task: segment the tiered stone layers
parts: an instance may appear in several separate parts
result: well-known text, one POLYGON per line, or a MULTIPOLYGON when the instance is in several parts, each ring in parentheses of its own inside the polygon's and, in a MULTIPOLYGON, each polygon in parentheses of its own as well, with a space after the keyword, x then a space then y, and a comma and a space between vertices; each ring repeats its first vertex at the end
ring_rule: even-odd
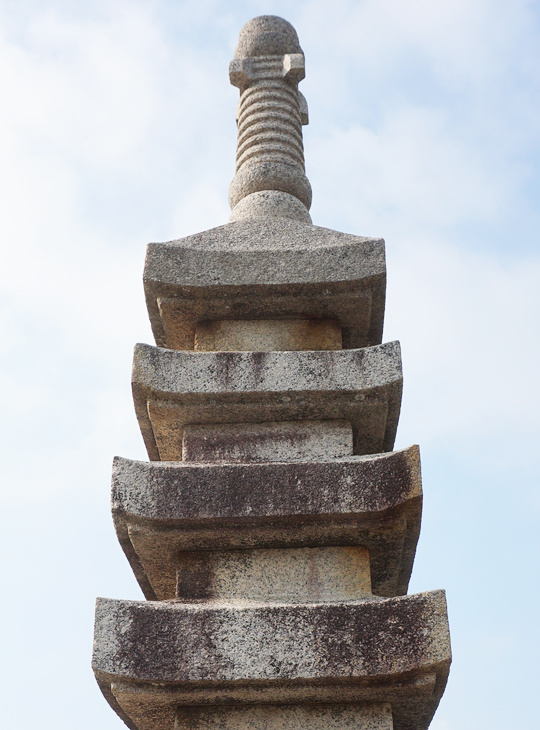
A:
POLYGON ((444 592, 406 595, 420 527, 421 489, 418 447, 392 452, 400 407, 402 378, 399 343, 381 345, 385 286, 384 242, 314 227, 308 220, 299 120, 308 114, 297 90, 304 58, 293 28, 281 19, 265 16, 250 22, 242 32, 230 78, 241 90, 238 163, 231 223, 172 243, 149 245, 144 280, 149 314, 158 347, 136 346, 132 384, 136 411, 151 463, 115 459, 113 478, 113 514, 118 537, 148 602, 98 600, 93 665, 100 687, 113 708, 133 730, 229 729, 422 730, 428 727, 445 685, 451 658, 444 592), (255 121, 245 122, 246 97, 256 89, 255 121), (238 182, 238 172, 250 163, 250 175, 238 182), (293 100, 277 109, 276 96, 293 100))

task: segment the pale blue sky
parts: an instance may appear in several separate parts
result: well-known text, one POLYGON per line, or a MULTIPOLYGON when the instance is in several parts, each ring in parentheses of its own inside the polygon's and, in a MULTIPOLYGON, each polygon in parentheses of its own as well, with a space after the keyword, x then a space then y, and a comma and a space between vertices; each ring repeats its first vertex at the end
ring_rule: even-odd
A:
POLYGON ((540 11, 538 3, 513 0, 406 0, 261 2, 98 0, 0 1, 0 113, 2 282, 0 312, 3 396, 2 455, 2 649, 0 725, 11 730, 115 730, 124 726, 98 693, 90 668, 94 597, 141 598, 141 593, 117 543, 109 513, 110 468, 113 455, 146 458, 132 406, 129 385, 132 347, 137 341, 152 342, 141 283, 146 242, 174 239, 227 221, 227 188, 234 171, 236 90, 228 84, 227 69, 241 25, 251 17, 267 12, 284 16, 296 26, 307 60, 307 79, 301 84, 310 108, 310 125, 304 129, 308 173, 314 190, 313 222, 360 235, 383 235, 387 241, 388 281, 385 339, 402 341, 406 385, 397 445, 421 444, 426 508, 410 592, 446 587, 455 657, 448 687, 432 730, 539 729, 535 700, 538 684, 540 503, 538 477, 540 258, 538 241, 540 170, 540 11))

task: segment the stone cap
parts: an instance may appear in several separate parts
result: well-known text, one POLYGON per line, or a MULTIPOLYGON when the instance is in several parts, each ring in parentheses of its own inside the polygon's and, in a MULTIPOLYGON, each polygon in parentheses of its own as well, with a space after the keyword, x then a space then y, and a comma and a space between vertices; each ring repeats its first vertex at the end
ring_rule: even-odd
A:
POLYGON ((292 25, 282 17, 271 15, 264 15, 252 19, 245 24, 240 32, 238 44, 234 53, 234 58, 279 55, 302 53, 297 33, 292 25))
POLYGON ((181 460, 183 427, 190 424, 338 419, 350 421, 353 431, 354 454, 378 453, 392 450, 398 422, 402 388, 401 357, 399 343, 393 342, 369 348, 350 350, 251 352, 213 352, 168 350, 140 344, 135 347, 132 376, 133 397, 140 428, 151 460, 181 460))
POLYGON ((147 249, 144 277, 146 301, 156 345, 181 349, 193 349, 195 327, 199 321, 229 318, 266 318, 290 316, 329 317, 337 319, 343 331, 343 347, 350 348, 379 344, 382 339, 386 276, 384 239, 360 237, 286 219, 268 219, 264 225, 248 220, 232 223, 168 243, 150 243, 147 249))
POLYGON ((330 604, 251 606, 211 605, 189 605, 173 601, 157 602, 137 602, 97 599, 93 668, 104 695, 129 727, 141 730, 172 730, 176 708, 183 705, 258 703, 386 701, 392 704, 395 730, 426 730, 446 684, 451 655, 445 596, 442 590, 402 597, 330 604))

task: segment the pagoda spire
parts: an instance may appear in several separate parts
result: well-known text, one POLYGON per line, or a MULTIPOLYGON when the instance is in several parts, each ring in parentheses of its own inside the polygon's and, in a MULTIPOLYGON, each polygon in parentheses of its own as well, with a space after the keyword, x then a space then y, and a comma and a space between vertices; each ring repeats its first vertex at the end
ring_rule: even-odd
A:
POLYGON ((230 82, 240 90, 240 98, 237 108, 238 137, 236 160, 236 173, 229 190, 229 200, 232 211, 231 220, 272 215, 279 217, 287 217, 310 223, 311 187, 305 172, 302 125, 308 123, 307 104, 297 85, 305 77, 305 59, 295 30, 287 21, 275 16, 261 16, 248 22, 241 31, 237 48, 229 68, 230 82))

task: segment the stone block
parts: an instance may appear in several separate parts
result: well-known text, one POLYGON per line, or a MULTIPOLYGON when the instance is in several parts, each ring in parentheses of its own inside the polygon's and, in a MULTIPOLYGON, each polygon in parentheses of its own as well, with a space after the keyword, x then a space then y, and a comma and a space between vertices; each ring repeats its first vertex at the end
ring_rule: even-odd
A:
POLYGON ((261 351, 342 349, 342 333, 338 321, 333 319, 292 318, 288 319, 234 320, 204 321, 197 324, 195 331, 194 349, 201 351, 261 351))
POLYGON ((205 462, 247 462, 311 460, 349 456, 353 454, 353 437, 351 424, 345 421, 285 421, 262 423, 188 425, 183 430, 182 452, 184 461, 205 462))
POLYGON ((107 699, 132 728, 143 730, 173 730, 176 712, 184 706, 224 705, 388 702, 392 707, 395 730, 426 730, 445 686, 451 657, 445 598, 441 590, 404 597, 329 604, 236 606, 227 604, 191 605, 170 601, 156 603, 97 599, 93 667, 98 681, 107 699))
POLYGON ((343 348, 358 348, 379 344, 382 338, 386 274, 383 239, 361 237, 330 230, 287 218, 265 217, 263 226, 258 219, 240 220, 172 242, 149 244, 145 263, 144 284, 148 310, 156 342, 161 347, 190 350, 194 348, 197 324, 207 321, 294 318, 334 319, 341 327, 343 348))
POLYGON ((317 462, 233 464, 212 464, 141 462, 116 458, 113 466, 112 509, 117 536, 147 599, 173 599, 176 594, 176 577, 180 552, 249 549, 310 548, 326 546, 363 546, 369 550, 372 591, 375 595, 390 596, 406 593, 420 528, 422 494, 418 446, 399 451, 370 457, 353 457, 317 462))
POLYGON ((135 409, 150 460, 182 460, 183 427, 193 424, 224 423, 258 423, 270 421, 317 420, 347 420, 353 426, 354 454, 368 454, 391 450, 393 446, 401 404, 402 376, 399 342, 359 350, 276 352, 202 352, 169 350, 138 344, 135 349, 132 379, 135 409))
POLYGON ((181 552, 177 554, 177 578, 176 597, 184 602, 215 601, 219 602, 314 603, 357 600, 371 595, 371 582, 368 550, 363 547, 312 547, 305 548, 204 551, 181 552))
POLYGON ((393 730, 392 711, 389 703, 371 704, 362 704, 268 705, 233 707, 188 707, 179 709, 176 717, 175 730, 242 730, 393 730))

